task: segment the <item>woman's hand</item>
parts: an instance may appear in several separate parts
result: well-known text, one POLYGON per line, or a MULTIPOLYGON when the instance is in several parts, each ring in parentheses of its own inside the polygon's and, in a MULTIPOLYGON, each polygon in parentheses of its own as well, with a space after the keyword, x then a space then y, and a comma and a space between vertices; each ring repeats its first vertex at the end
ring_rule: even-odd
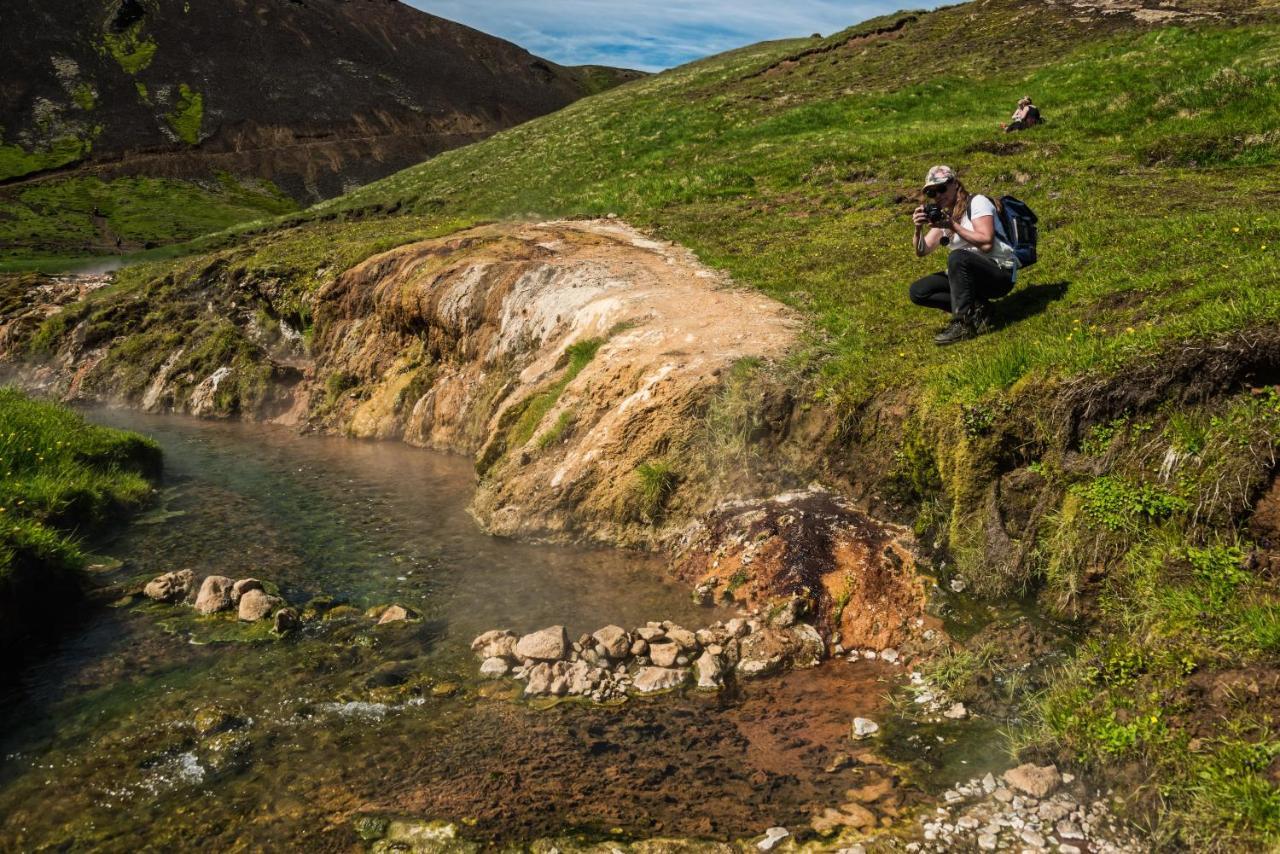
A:
POLYGON ((914 210, 912 217, 913 221, 916 226, 922 227, 930 223, 923 206, 919 206, 914 210))

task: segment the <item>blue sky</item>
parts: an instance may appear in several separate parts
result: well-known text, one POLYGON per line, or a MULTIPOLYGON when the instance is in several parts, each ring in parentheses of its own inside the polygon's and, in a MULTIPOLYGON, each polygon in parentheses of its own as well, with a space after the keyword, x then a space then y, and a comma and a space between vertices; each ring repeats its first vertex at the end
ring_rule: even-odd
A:
POLYGON ((817 31, 827 35, 856 23, 904 7, 921 5, 900 0, 740 0, 730 3, 717 0, 648 0, 644 2, 619 2, 607 0, 406 0, 410 5, 515 42, 538 55, 564 65, 601 64, 655 71, 762 40, 807 36, 817 31))

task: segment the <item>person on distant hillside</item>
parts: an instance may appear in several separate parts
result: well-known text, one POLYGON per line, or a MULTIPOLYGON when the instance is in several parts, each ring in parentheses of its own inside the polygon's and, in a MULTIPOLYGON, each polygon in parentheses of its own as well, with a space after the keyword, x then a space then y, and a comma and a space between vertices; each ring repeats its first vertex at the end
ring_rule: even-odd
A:
POLYGON ((1005 296, 1014 288, 1018 263, 1013 249, 1005 238, 995 203, 987 196, 968 192, 949 166, 938 165, 929 170, 923 190, 923 203, 914 210, 912 217, 915 227, 913 244, 917 257, 922 257, 942 246, 948 247, 947 269, 922 278, 910 285, 909 296, 913 303, 951 313, 951 321, 934 339, 937 345, 948 345, 973 337, 986 330, 990 321, 989 301, 1005 296))
POLYGON ((1033 103, 1029 96, 1025 96, 1018 101, 1017 107, 1011 117, 1011 122, 1002 126, 1006 133, 1023 130, 1040 123, 1040 111, 1033 103))

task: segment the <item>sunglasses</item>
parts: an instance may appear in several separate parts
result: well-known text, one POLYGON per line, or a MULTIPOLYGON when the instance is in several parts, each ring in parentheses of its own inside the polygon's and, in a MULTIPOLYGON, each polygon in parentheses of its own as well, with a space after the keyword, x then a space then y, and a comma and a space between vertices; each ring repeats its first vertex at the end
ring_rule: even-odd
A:
POLYGON ((935 185, 924 188, 923 193, 927 198, 936 198, 946 192, 950 184, 950 181, 939 185, 935 185))

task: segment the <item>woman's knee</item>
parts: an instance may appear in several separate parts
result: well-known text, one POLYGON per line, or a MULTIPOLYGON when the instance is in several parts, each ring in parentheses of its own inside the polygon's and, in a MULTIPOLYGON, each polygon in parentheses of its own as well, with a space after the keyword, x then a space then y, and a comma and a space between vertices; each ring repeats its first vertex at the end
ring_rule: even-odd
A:
POLYGON ((913 304, 925 306, 930 305, 938 289, 934 275, 917 280, 909 286, 909 298, 913 304))

